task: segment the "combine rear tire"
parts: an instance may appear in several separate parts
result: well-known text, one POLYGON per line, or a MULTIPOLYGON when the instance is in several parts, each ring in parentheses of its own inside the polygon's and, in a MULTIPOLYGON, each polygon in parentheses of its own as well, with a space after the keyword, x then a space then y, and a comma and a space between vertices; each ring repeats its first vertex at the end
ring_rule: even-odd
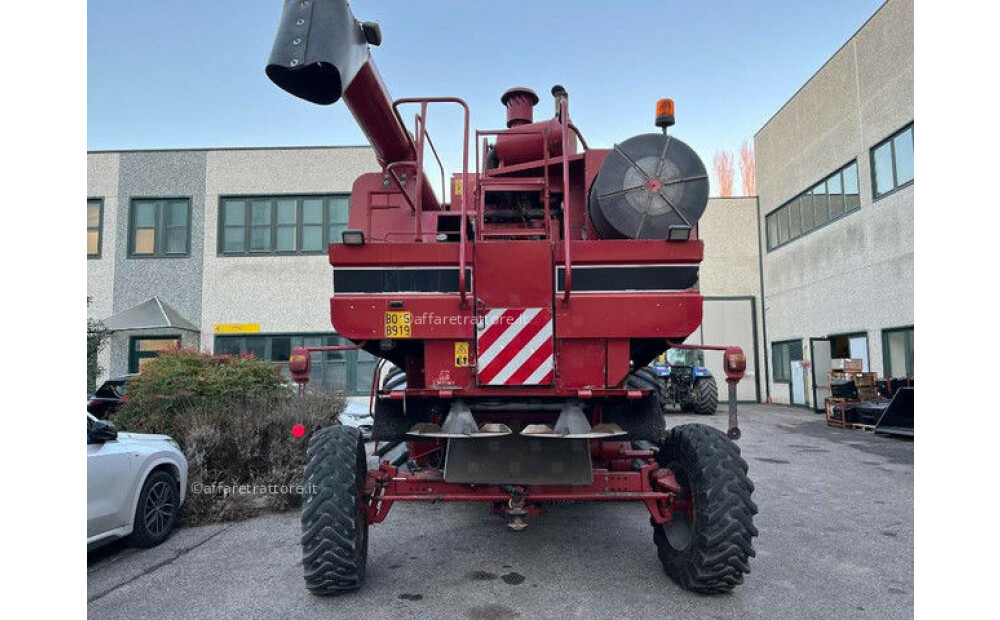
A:
POLYGON ((692 410, 696 413, 702 415, 711 415, 715 414, 718 406, 718 388, 714 377, 701 377, 696 380, 692 389, 694 398, 692 405, 692 410))
POLYGON ((306 586, 312 593, 320 595, 335 595, 360 587, 364 577, 368 546, 368 524, 362 505, 362 492, 366 471, 366 458, 361 433, 355 428, 338 425, 321 429, 310 439, 305 470, 306 492, 301 516, 303 563, 306 586))
POLYGON ((400 390, 406 388, 407 380, 405 372, 401 369, 395 366, 387 372, 383 381, 382 388, 384 390, 400 390))
POLYGON ((662 404, 655 392, 645 398, 634 400, 620 400, 606 404, 602 413, 601 422, 615 424, 628 433, 628 440, 633 441, 643 440, 657 442, 662 439, 666 431, 666 426, 662 404))
POLYGON ((751 497, 754 486, 747 476, 748 466, 741 457, 739 448, 721 431, 703 424, 687 424, 670 429, 657 456, 659 465, 673 471, 682 488, 690 493, 694 509, 689 512, 675 512, 671 525, 654 525, 654 541, 665 572, 681 587, 700 593, 711 594, 727 592, 743 582, 744 574, 749 572, 749 558, 755 555, 751 540, 759 533, 752 522, 757 508, 751 497))
POLYGON ((662 380, 649 367, 642 367, 627 376, 624 383, 627 389, 647 390, 651 392, 646 398, 634 400, 616 400, 605 405, 602 415, 602 422, 616 424, 628 433, 629 439, 633 441, 643 440, 659 442, 665 434, 666 428, 664 416, 666 390, 662 380))
POLYGON ((662 402, 666 400, 666 387, 663 380, 649 367, 640 367, 628 376, 625 382, 627 387, 631 389, 652 390, 662 402))

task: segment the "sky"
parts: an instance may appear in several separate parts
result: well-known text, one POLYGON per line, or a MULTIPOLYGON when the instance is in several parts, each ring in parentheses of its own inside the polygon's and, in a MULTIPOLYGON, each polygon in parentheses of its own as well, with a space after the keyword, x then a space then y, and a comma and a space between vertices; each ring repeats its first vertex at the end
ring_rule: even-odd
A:
MULTIPOLYGON (((552 117, 551 85, 562 84, 570 94, 570 114, 591 147, 609 147, 636 134, 654 131, 655 101, 666 96, 675 99, 677 123, 670 133, 693 146, 709 168, 717 150, 738 153, 741 142, 751 138, 767 121, 880 6, 883 0, 792 1, 558 0, 545 1, 355 0, 351 6, 359 20, 380 21, 384 43, 372 53, 392 97, 458 95, 470 104, 473 128, 502 129, 505 117, 499 96, 511 86, 528 86, 540 95, 536 121, 552 117)), ((364 137, 343 104, 317 106, 295 98, 273 85, 263 74, 282 7, 281 0, 90 0, 88 4, 88 150, 335 145, 365 144, 364 137)), ((430 112, 427 126, 450 172, 461 170, 461 116, 456 110, 441 108, 430 112)))

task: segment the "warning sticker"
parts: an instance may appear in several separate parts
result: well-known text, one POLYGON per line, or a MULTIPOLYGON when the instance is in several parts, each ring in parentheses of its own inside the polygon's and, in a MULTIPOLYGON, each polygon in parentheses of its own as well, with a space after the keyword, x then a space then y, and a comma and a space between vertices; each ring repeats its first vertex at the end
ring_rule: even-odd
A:
POLYGON ((460 368, 469 366, 469 346, 468 342, 455 342, 454 349, 455 363, 455 367, 460 368))

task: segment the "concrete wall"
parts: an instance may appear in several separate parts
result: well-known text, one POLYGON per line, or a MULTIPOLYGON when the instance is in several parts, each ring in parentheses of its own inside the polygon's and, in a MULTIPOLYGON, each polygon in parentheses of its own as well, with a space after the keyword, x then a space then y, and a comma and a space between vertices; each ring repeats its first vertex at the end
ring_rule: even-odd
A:
POLYGON ((214 325, 221 323, 259 323, 263 333, 288 332, 332 332, 329 311, 329 300, 332 293, 332 270, 324 256, 221 256, 218 251, 218 228, 220 197, 229 195, 322 194, 350 193, 354 180, 363 173, 378 170, 372 149, 365 147, 315 149, 224 150, 208 152, 205 193, 207 207, 203 242, 205 246, 202 327, 204 348, 212 350, 214 325))
MULTIPOLYGON (((119 207, 118 197, 119 157, 118 153, 100 153, 88 156, 88 198, 103 199, 101 250, 99 258, 88 258, 87 267, 87 294, 90 301, 88 308, 88 318, 100 320, 113 314, 113 289, 115 262, 117 257, 115 250, 118 236, 117 223, 119 207)), ((111 364, 111 348, 107 344, 98 357, 98 362, 103 371, 98 378, 99 383, 108 377, 111 364)))
MULTIPOLYGON (((192 324, 199 325, 201 314, 205 196, 205 151, 146 151, 142 152, 124 152, 119 155, 118 210, 114 225, 116 229, 113 312, 125 310, 156 296, 170 305, 192 324), (131 200, 139 198, 163 198, 168 197, 189 198, 191 202, 189 252, 188 256, 168 258, 128 257, 128 228, 131 200)), ((111 375, 119 375, 128 372, 128 334, 116 333, 111 340, 111 375)), ((184 346, 197 347, 201 344, 199 334, 181 331, 184 346)), ((147 336, 160 332, 145 332, 147 336)))
MULTIPOLYGON (((755 136, 760 214, 759 225, 763 239, 766 215, 852 160, 857 160, 862 208, 762 256, 769 355, 771 342, 801 338, 808 359, 808 338, 848 332, 867 332, 871 370, 882 373, 881 330, 913 324, 913 184, 873 202, 869 149, 913 120, 913 0, 889 0, 765 125, 755 136)), ((788 386, 770 383, 775 402, 788 402, 788 386)))
MULTIPOLYGON (((753 393, 760 392, 762 399, 765 393, 764 376, 765 361, 763 356, 762 321, 763 302, 761 293, 760 248, 757 237, 758 205, 756 197, 737 197, 727 198, 715 197, 710 199, 705 213, 698 224, 699 236, 705 243, 705 250, 699 276, 700 290, 707 299, 752 297, 755 317, 745 317, 742 313, 727 315, 726 320, 756 321, 756 325, 745 329, 741 325, 732 331, 720 330, 724 333, 749 333, 756 330, 756 350, 750 349, 744 350, 749 359, 756 353, 756 372, 747 375, 746 380, 759 384, 753 393)), ((710 342, 706 339, 705 344, 735 344, 730 342, 710 342)), ((741 390, 741 399, 748 398, 749 391, 741 390)), ((720 332, 719 326, 713 326, 712 332, 720 332)))

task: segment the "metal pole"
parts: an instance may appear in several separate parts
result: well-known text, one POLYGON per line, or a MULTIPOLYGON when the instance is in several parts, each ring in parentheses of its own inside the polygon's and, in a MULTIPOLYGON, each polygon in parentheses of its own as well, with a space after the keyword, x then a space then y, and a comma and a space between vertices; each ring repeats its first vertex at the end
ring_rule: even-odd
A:
POLYGON ((728 428, 727 435, 734 440, 738 440, 741 436, 741 432, 738 425, 737 410, 737 388, 738 380, 727 379, 728 391, 728 428))

